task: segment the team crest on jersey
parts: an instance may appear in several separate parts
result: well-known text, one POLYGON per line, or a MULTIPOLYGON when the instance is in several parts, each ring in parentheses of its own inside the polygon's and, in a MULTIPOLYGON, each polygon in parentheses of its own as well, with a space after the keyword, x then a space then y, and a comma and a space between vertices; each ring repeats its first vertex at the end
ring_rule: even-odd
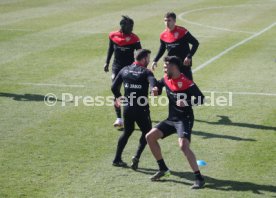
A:
POLYGON ((179 37, 179 33, 177 32, 176 33, 175 31, 174 36, 176 39, 179 37))
POLYGON ((177 82, 178 87, 181 88, 182 88, 183 84, 182 82, 177 82))
POLYGON ((131 39, 131 37, 126 37, 126 41, 129 42, 131 39))

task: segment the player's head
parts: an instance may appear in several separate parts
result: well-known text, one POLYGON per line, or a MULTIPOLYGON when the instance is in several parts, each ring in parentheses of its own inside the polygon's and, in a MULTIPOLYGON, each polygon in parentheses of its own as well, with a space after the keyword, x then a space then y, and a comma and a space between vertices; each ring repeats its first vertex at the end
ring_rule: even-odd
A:
POLYGON ((141 64, 142 65, 146 67, 147 67, 150 62, 150 57, 151 51, 146 49, 140 49, 136 51, 135 56, 135 60, 141 64))
POLYGON ((123 15, 121 20, 120 23, 121 31, 125 34, 131 34, 133 30, 134 23, 133 19, 129 18, 131 17, 125 16, 123 15))
POLYGON ((171 30, 175 27, 176 19, 176 14, 173 12, 167 12, 164 17, 164 22, 167 28, 171 30))
POLYGON ((171 78, 176 75, 179 74, 181 65, 181 59, 176 56, 168 56, 164 58, 164 72, 167 74, 168 78, 171 78))

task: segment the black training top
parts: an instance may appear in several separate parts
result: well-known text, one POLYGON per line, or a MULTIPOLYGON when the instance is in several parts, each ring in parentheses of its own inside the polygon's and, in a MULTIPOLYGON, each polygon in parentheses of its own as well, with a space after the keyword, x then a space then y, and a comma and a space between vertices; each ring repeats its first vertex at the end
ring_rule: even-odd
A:
POLYGON ((114 31, 116 32, 111 32, 109 35, 109 47, 107 56, 106 63, 109 64, 114 51, 114 58, 113 65, 119 67, 123 67, 129 65, 131 65, 134 61, 134 51, 142 48, 141 46, 139 37, 133 33, 129 34, 125 34, 120 31, 114 31))
POLYGON ((168 56, 178 56, 182 61, 183 62, 186 57, 190 58, 194 55, 198 48, 199 44, 198 40, 190 34, 190 32, 183 27, 179 26, 175 26, 175 30, 171 31, 167 29, 163 32, 160 35, 160 47, 158 52, 154 60, 156 63, 161 58, 166 50, 167 48, 168 56), (192 44, 192 48, 190 50, 189 44, 192 44))
POLYGON ((147 108, 149 107, 148 102, 149 84, 151 88, 155 86, 156 86, 156 80, 152 72, 146 68, 142 66, 141 66, 136 62, 135 61, 132 65, 124 67, 119 73, 113 82, 112 87, 111 89, 115 97, 118 98, 122 96, 120 92, 120 86, 123 82, 124 86, 124 95, 127 100, 126 102, 126 106, 131 107, 136 107, 147 108), (139 105, 139 101, 141 105, 139 105))

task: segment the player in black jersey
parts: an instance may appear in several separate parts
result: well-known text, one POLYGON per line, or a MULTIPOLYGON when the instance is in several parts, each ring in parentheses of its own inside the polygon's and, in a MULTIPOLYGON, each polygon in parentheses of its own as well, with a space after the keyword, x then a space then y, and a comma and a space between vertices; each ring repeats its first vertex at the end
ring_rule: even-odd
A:
POLYGON ((165 16, 164 19, 166 27, 165 31, 163 31, 160 35, 160 47, 152 65, 152 70, 153 70, 157 67, 157 63, 159 59, 163 56, 164 53, 167 49, 168 55, 169 56, 176 56, 180 58, 183 64, 184 65, 180 67, 180 71, 187 77, 191 80, 193 79, 192 74, 191 68, 192 64, 192 58, 196 51, 197 51, 199 44, 198 40, 186 29, 184 27, 178 26, 174 23, 176 23, 176 14, 172 12, 168 12, 165 16), (189 45, 189 43, 190 45, 191 43, 192 47, 191 50, 189 45))
POLYGON ((116 98, 116 101, 119 105, 121 100, 125 103, 120 104, 124 107, 124 133, 120 136, 117 147, 116 155, 113 161, 113 165, 122 167, 127 165, 124 161, 123 163, 121 156, 129 138, 134 130, 135 121, 140 129, 142 133, 139 141, 139 145, 136 154, 132 159, 132 163, 131 168, 137 170, 140 157, 147 143, 145 137, 146 133, 147 133, 152 129, 150 114, 148 101, 149 85, 152 87, 156 85, 156 80, 153 74, 147 67, 150 61, 150 51, 145 49, 141 49, 137 51, 135 56, 136 62, 135 62, 129 66, 124 67, 119 73, 113 82, 112 91, 116 98), (123 82, 124 89, 124 96, 122 100, 120 90, 119 88, 123 82))
POLYGON ((169 100, 169 114, 167 119, 161 122, 154 127, 146 136, 147 141, 152 152, 159 166, 159 171, 154 175, 151 178, 152 181, 156 181, 165 176, 170 176, 170 171, 164 161, 162 156, 160 147, 158 143, 158 139, 167 137, 172 134, 177 133, 179 138, 178 139, 179 145, 187 159, 195 175, 196 179, 195 184, 191 187, 195 189, 203 187, 205 182, 199 170, 194 153, 190 148, 191 134, 194 121, 194 116, 192 106, 197 105, 203 104, 204 96, 197 86, 194 82, 186 78, 180 71, 181 61, 178 57, 174 56, 170 56, 165 58, 165 67, 164 65, 165 76, 158 82, 158 86, 153 88, 153 90, 158 90, 160 95, 164 86, 166 88, 167 96, 169 100), (191 98, 195 96, 195 99, 191 98))
MULTIPOLYGON (((134 51, 142 48, 141 46, 139 37, 133 33, 132 34, 134 24, 133 20, 127 16, 121 16, 123 17, 121 21, 120 22, 120 27, 121 27, 119 31, 111 32, 109 35, 109 45, 106 62, 104 66, 104 71, 107 72, 109 71, 109 65, 111 58, 114 52, 114 58, 112 66, 112 81, 114 80, 117 75, 123 67, 132 64, 134 61, 134 51)), ((114 105, 117 117, 117 118, 113 125, 116 127, 123 127, 123 122, 121 118, 121 108, 114 105)))

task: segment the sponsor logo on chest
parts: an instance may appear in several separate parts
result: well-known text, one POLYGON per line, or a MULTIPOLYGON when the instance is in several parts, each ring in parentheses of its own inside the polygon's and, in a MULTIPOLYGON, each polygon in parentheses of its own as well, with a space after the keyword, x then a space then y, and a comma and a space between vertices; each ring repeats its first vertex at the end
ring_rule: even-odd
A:
POLYGON ((125 86, 125 88, 136 89, 142 89, 142 85, 138 84, 132 84, 126 83, 125 86))

